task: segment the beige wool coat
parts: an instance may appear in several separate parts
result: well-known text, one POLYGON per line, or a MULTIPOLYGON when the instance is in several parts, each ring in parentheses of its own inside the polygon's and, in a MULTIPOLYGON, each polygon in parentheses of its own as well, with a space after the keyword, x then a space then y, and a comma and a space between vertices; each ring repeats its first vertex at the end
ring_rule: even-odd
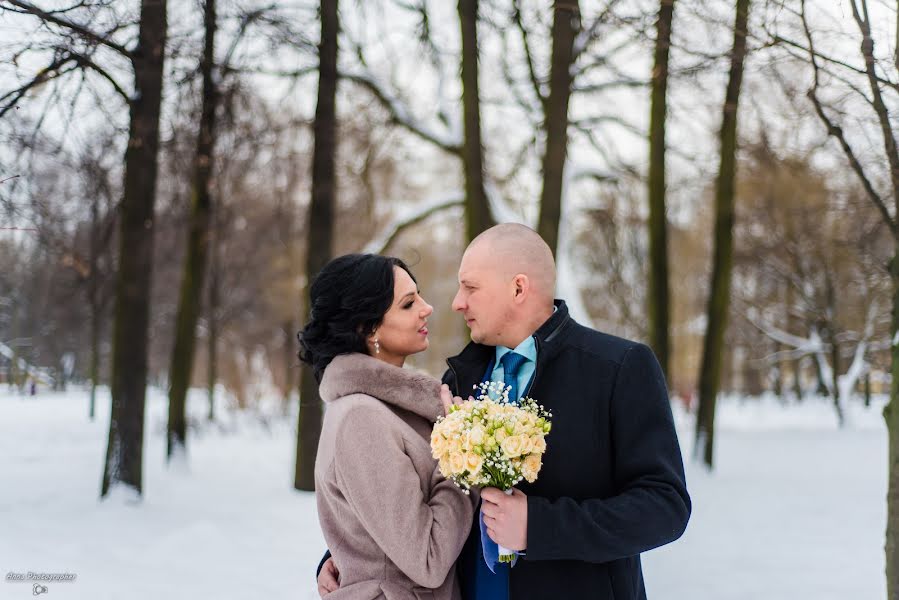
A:
POLYGON ((316 498, 323 535, 340 574, 340 589, 328 596, 329 600, 364 600, 382 598, 389 600, 457 600, 461 597, 453 566, 468 536, 473 518, 473 499, 441 476, 431 455, 429 440, 434 420, 443 411, 439 396, 440 381, 429 376, 393 366, 362 353, 337 356, 325 370, 319 389, 326 408, 315 468, 316 498))

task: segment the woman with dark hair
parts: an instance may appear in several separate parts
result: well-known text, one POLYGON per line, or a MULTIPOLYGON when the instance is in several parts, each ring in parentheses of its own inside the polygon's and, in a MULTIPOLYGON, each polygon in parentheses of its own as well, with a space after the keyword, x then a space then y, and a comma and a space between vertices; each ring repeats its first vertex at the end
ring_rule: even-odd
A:
POLYGON ((456 600, 461 597, 453 566, 466 540, 473 517, 473 500, 441 476, 428 444, 433 422, 451 399, 448 389, 430 376, 402 368, 408 356, 428 349, 427 319, 434 310, 425 302, 408 267, 399 259, 374 255, 346 255, 328 262, 311 285, 311 318, 299 335, 301 360, 312 365, 326 407, 315 467, 316 497, 322 531, 340 575, 340 587, 329 598, 409 600, 425 597, 441 600, 456 600))

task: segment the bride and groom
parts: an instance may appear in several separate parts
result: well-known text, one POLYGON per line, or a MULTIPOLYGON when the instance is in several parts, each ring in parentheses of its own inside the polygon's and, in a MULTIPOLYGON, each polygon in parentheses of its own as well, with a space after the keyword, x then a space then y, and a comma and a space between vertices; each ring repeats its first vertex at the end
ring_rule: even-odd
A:
POLYGON ((466 248, 459 270, 459 288, 451 307, 465 317, 473 341, 450 359, 442 381, 403 367, 406 357, 428 349, 427 319, 434 309, 424 300, 409 268, 399 259, 373 255, 347 255, 332 260, 311 285, 311 318, 300 334, 300 359, 312 365, 326 408, 315 468, 316 496, 320 522, 328 549, 317 574, 320 595, 332 599, 445 599, 488 600, 560 598, 645 599, 640 553, 678 539, 685 529, 691 508, 664 378, 654 355, 645 345, 607 335, 574 322, 563 300, 554 299, 555 267, 551 250, 534 231, 520 224, 500 224, 484 232, 466 248), (492 487, 466 494, 441 475, 428 443, 435 418, 484 380, 503 382, 551 409, 554 424, 537 481, 518 485, 510 496, 492 487), (515 565, 494 563, 496 543, 521 554, 515 565))

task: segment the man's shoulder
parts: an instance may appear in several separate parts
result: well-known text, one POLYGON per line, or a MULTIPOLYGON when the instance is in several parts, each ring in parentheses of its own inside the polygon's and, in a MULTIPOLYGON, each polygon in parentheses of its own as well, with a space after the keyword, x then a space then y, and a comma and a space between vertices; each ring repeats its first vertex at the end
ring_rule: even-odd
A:
POLYGON ((632 349, 645 346, 640 342, 624 338, 600 331, 573 321, 570 333, 566 336, 565 343, 569 350, 577 352, 583 352, 591 354, 599 358, 621 364, 632 349))

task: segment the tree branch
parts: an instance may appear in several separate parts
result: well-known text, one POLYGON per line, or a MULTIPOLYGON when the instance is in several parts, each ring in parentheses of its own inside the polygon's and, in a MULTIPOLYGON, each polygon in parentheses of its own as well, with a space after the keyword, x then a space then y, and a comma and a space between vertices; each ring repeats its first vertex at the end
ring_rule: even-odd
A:
POLYGON ((462 140, 452 139, 447 136, 442 136, 417 120, 398 99, 394 97, 386 90, 368 73, 362 73, 339 70, 338 77, 357 83, 370 91, 389 112, 394 122, 427 141, 431 142, 449 153, 460 156, 462 152, 462 140))
POLYGON ((855 0, 851 0, 851 4, 854 16, 863 37, 861 51, 865 61, 867 77, 870 85, 873 97, 873 106, 881 126, 885 151, 890 167, 890 172, 893 189, 893 197, 894 203, 899 204, 899 151, 890 121, 888 111, 883 99, 883 95, 879 85, 875 70, 874 43, 870 26, 870 19, 866 0, 861 0, 861 4, 864 14, 864 18, 860 15, 855 0))
POLYGON ((230 72, 234 72, 230 65, 234 54, 240 42, 251 25, 262 17, 267 11, 271 10, 271 6, 249 11, 241 16, 239 28, 232 40, 221 64, 221 68, 224 74, 230 72))
POLYGON ((11 98, 8 103, 0 107, 0 120, 10 110, 15 107, 17 103, 30 89, 47 82, 71 71, 72 70, 62 71, 58 70, 67 63, 75 59, 67 52, 57 58, 49 65, 40 71, 34 78, 24 85, 3 95, 0 99, 0 103, 4 102, 9 98, 11 98))
MULTIPOLYGON (((873 107, 873 101, 847 76, 828 68, 823 65, 819 65, 820 72, 826 74, 830 77, 838 81, 854 92, 869 105, 873 107)), ((790 49, 784 49, 785 54, 798 59, 803 60, 797 53, 790 49)), ((865 76, 865 71, 857 71, 847 65, 845 70, 865 76)), ((892 86, 896 84, 887 81, 882 83, 892 86)), ((808 49, 804 49, 804 52, 808 53, 808 49)), ((899 86, 896 90, 899 91, 899 86)))
POLYGON ((29 2, 25 2, 21 0, 2 0, 28 13, 38 17, 41 21, 52 23, 59 26, 64 27, 85 38, 114 50, 130 60, 133 56, 131 51, 107 38, 83 26, 63 18, 54 15, 35 6, 29 2))
POLYGON ((576 62, 580 55, 584 52, 596 35, 599 28, 603 23, 607 22, 607 18, 612 15, 612 11, 620 0, 610 0, 600 14, 595 17, 589 27, 584 28, 577 36, 574 43, 572 63, 576 62))
MULTIPOLYGON (((849 64, 845 62, 819 52, 815 50, 815 56, 826 62, 839 66, 860 75, 866 75, 866 70, 849 64)), ((771 42, 766 45, 782 44, 792 47, 805 53, 810 52, 808 48, 797 42, 776 34, 769 34, 771 37, 771 42)), ((899 83, 891 81, 887 79, 878 77, 879 82, 892 88, 899 92, 899 83)), ((789 53, 793 56, 796 55, 789 53)))
POLYGON ((630 78, 624 78, 592 84, 576 85, 572 86, 572 93, 588 93, 599 92, 615 88, 630 88, 649 87, 650 81, 630 78))
POLYGON ((768 322, 762 314, 754 307, 750 307, 744 315, 747 321, 768 337, 779 343, 793 348, 794 358, 805 355, 811 355, 829 350, 830 346, 821 339, 814 327, 807 339, 790 333, 768 322))
POLYGON ((235 68, 222 64, 223 75, 235 73, 242 74, 256 74, 294 79, 298 79, 318 72, 318 65, 314 65, 293 70, 274 70, 258 68, 235 68))
POLYGON ((73 59, 79 64, 84 67, 92 70, 97 73, 109 82, 117 94, 121 96, 127 105, 131 105, 131 98, 117 81, 104 69, 99 66, 86 56, 75 52, 69 51, 73 59))
POLYGON ((436 111, 437 117, 450 129, 462 128, 457 115, 457 111, 453 110, 455 102, 448 99, 445 93, 446 87, 446 72, 440 50, 435 43, 432 34, 431 20, 427 0, 418 0, 418 5, 414 6, 398 1, 394 2, 399 6, 420 16, 420 22, 418 35, 419 41, 427 50, 430 61, 437 76, 437 104, 436 111))
POLYGON ((819 74, 820 68, 817 61, 813 40, 805 12, 805 0, 801 0, 801 19, 809 46, 808 51, 813 70, 814 78, 813 85, 808 92, 807 95, 812 102, 819 118, 824 124, 829 135, 835 137, 839 142, 852 168, 858 176, 868 196, 880 212, 882 217, 894 236, 899 235, 899 227, 889 212, 883 200, 874 188, 865 171, 848 142, 841 127, 834 124, 826 114, 817 94, 819 86, 819 74))
POLYGON ((531 84, 535 94, 543 110, 544 115, 546 113, 548 98, 541 90, 541 86, 536 74, 529 42, 529 35, 522 21, 519 0, 513 0, 513 19, 521 34, 526 61, 528 68, 531 84))
POLYGON ((411 213, 398 218, 393 221, 368 243, 362 251, 364 253, 380 254, 386 251, 390 246, 403 231, 423 221, 437 213, 455 206, 462 206, 464 202, 464 192, 457 191, 435 202, 427 204, 423 207, 411 213))
POLYGON ((540 128, 545 110, 538 97, 534 103, 531 99, 529 94, 527 98, 518 90, 518 82, 512 74, 508 58, 510 54, 508 47, 508 39, 504 30, 501 39, 502 39, 503 49, 501 61, 503 77, 506 83, 506 87, 517 105, 521 108, 532 127, 536 129, 540 128))

